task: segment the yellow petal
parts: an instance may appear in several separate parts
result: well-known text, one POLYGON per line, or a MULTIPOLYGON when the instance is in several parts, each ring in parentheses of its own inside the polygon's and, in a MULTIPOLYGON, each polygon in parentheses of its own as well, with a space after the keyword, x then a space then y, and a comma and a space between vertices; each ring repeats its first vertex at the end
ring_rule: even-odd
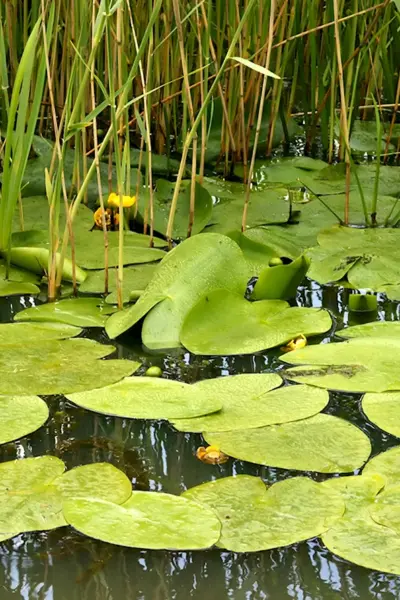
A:
POLYGON ((289 341, 287 345, 280 349, 284 352, 288 352, 303 348, 307 345, 307 339, 302 333, 295 338, 293 340, 289 341))
MULTIPOLYGON (((115 193, 111 193, 108 198, 108 206, 111 206, 119 209, 121 197, 120 195, 115 193)), ((132 196, 122 195, 122 205, 124 208, 128 208, 134 205, 136 201, 136 196, 132 196)))

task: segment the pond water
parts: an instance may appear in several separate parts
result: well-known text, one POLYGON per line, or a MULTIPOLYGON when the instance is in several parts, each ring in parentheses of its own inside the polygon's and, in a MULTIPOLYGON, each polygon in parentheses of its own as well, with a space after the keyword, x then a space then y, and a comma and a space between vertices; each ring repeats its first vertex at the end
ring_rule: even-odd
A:
MULTIPOLYGON (((221 600, 227 598, 237 600, 281 600, 400 599, 400 577, 375 572, 356 566, 334 556, 316 539, 282 549, 248 554, 237 554, 216 549, 203 552, 142 551, 122 548, 91 540, 66 527, 47 533, 24 534, 0 545, 0 600, 198 600, 221 600)), ((52 453, 64 460, 68 468, 85 463, 107 461, 122 469, 132 481, 136 489, 159 491, 179 494, 187 488, 213 479, 241 473, 256 475, 271 483, 299 473, 259 466, 233 459, 222 465, 205 465, 195 458, 195 451, 202 443, 201 435, 176 432, 168 423, 113 418, 99 415, 77 408, 60 396, 47 397, 52 415, 44 428, 18 442, 0 447, 0 461, 52 453)), ((190 382, 217 376, 240 373, 261 373, 279 369, 278 350, 247 356, 207 358, 191 355, 183 350, 168 354, 146 353, 140 345, 136 345, 132 335, 126 335, 117 346, 116 357, 138 359, 143 365, 140 374, 150 365, 162 366, 165 377, 190 382)), ((341 288, 323 287, 312 282, 299 289, 296 301, 301 306, 322 306, 335 315, 335 328, 372 320, 400 320, 400 303, 387 302, 379 295, 378 313, 357 317, 347 312, 348 291, 341 288)), ((344 417, 361 427, 371 439, 374 455, 398 443, 397 439, 378 430, 362 414, 359 395, 331 393, 329 406, 324 411, 344 417)), ((0 301, 0 322, 9 322, 17 312, 35 303, 31 297, 0 301)), ((94 330, 85 332, 85 336, 106 341, 105 335, 94 330)), ((319 480, 329 476, 307 474, 319 480)), ((328 335, 313 342, 329 341, 328 335)))

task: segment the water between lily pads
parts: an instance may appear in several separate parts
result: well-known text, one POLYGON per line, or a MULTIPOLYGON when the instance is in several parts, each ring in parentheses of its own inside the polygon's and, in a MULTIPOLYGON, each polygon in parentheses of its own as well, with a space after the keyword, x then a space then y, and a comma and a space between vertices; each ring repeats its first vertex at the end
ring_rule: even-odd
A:
MULTIPOLYGON (((236 554, 216 549, 203 552, 142 551, 122 548, 88 539, 66 527, 47 533, 24 534, 0 545, 0 600, 198 600, 281 600, 400 599, 400 578, 364 569, 333 556, 317 539, 282 549, 249 554, 236 554)), ((49 397, 51 416, 45 427, 18 442, 0 447, 0 461, 52 453, 63 460, 68 467, 106 460, 121 469, 131 478, 135 489, 180 493, 187 488, 216 478, 243 473, 262 477, 269 484, 299 473, 260 466, 233 459, 223 465, 205 465, 195 458, 195 451, 202 443, 201 435, 176 432, 168 423, 105 417, 74 407, 62 397, 49 397)), ((143 364, 139 374, 152 365, 161 366, 166 377, 190 383, 207 378, 240 373, 261 373, 281 369, 277 350, 246 356, 208 358, 191 355, 183 350, 167 354, 147 352, 127 334, 117 346, 116 357, 138 360, 143 364)), ((335 328, 372 320, 396 321, 400 319, 400 303, 389 302, 379 295, 378 313, 355 316, 347 312, 348 290, 324 287, 311 282, 299 289, 296 301, 301 306, 324 306, 335 316, 335 328)), ((368 434, 373 446, 373 455, 399 443, 397 439, 380 431, 366 420, 360 409, 358 395, 332 393, 326 412, 341 416, 356 424, 368 434)), ((0 301, 0 322, 10 322, 15 313, 35 303, 31 297, 0 301)), ((85 336, 106 341, 103 333, 94 330, 84 332, 85 336)), ((307 474, 321 481, 325 475, 307 474)), ((329 340, 327 335, 314 342, 329 340)))

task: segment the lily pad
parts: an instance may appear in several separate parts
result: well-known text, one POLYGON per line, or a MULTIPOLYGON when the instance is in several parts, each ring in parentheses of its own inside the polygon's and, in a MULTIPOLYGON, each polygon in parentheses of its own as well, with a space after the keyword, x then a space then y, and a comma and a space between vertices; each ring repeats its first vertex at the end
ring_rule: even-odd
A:
POLYGON ((4 281, 0 280, 0 297, 4 297, 24 295, 38 295, 40 292, 40 288, 36 285, 32 283, 21 283, 9 281, 4 281))
POLYGON ((375 456, 367 462, 363 470, 363 475, 370 475, 377 474, 386 478, 386 489, 393 485, 400 485, 400 446, 396 446, 375 456))
POLYGON ((79 531, 93 538, 117 545, 137 548, 183 550, 205 549, 215 544, 219 540, 221 527, 218 517, 212 510, 184 498, 162 493, 134 491, 129 500, 121 506, 108 502, 89 499, 73 499, 65 502, 63 506, 64 515, 69 524, 79 531))
POLYGON ((78 327, 57 323, 4 323, 0 325, 0 346, 16 345, 21 344, 40 343, 45 341, 66 339, 74 337, 80 334, 82 330, 78 327))
POLYGON ((332 322, 329 313, 324 310, 310 308, 288 307, 286 302, 279 300, 264 300, 256 302, 250 302, 237 293, 220 290, 216 290, 204 295, 186 316, 181 332, 181 342, 193 354, 218 355, 248 354, 275 347, 285 343, 300 334, 310 336, 324 333, 330 329, 332 322))
POLYGON ((0 394, 12 394, 16 395, 33 394, 44 395, 63 394, 99 388, 114 383, 131 374, 138 368, 139 363, 127 360, 98 360, 114 352, 114 346, 100 344, 88 339, 72 339, 68 340, 40 341, 28 344, 24 341, 3 346, 4 351, 0 353, 0 368, 2 375, 0 382, 0 394))
POLYGON ((285 377, 290 380, 324 388, 352 392, 379 392, 400 390, 400 377, 399 373, 400 357, 400 340, 394 338, 372 338, 358 338, 339 343, 324 344, 319 346, 311 346, 280 356, 282 361, 295 365, 304 365, 285 371, 285 377))
MULTIPOLYGON (((49 251, 47 248, 35 247, 15 247, 10 250, 9 254, 11 263, 15 265, 42 276, 47 274, 49 262, 49 251)), ((63 263, 62 274, 62 279, 65 281, 73 281, 73 275, 74 271, 72 262, 66 258, 63 263)), ((75 275, 77 283, 82 283, 86 277, 86 272, 75 264, 75 275)), ((57 268, 60 266, 61 258, 58 252, 56 259, 57 268)))
POLYGON ((369 457, 371 450, 371 446, 368 437, 359 429, 347 421, 327 414, 320 414, 298 421, 258 428, 224 432, 204 432, 204 436, 208 444, 216 446, 229 456, 250 462, 279 468, 327 473, 342 473, 351 472, 361 467, 369 457))
POLYGON ((7 276, 7 268, 6 261, 0 258, 0 283, 10 281, 8 282, 22 283, 39 284, 41 280, 39 276, 31 272, 12 265, 9 266, 8 277, 7 276))
POLYGON ((397 437, 400 437, 400 392, 385 392, 387 393, 376 394, 367 394, 363 397, 362 404, 363 411, 369 420, 383 430, 397 437))
POLYGON ((67 324, 80 327, 104 327, 109 315, 113 311, 109 306, 105 306, 98 298, 71 298, 35 306, 24 310, 18 313, 15 317, 15 321, 46 322, 55 322, 67 324))
POLYGON ((334 478, 322 484, 332 491, 336 490, 344 496, 346 510, 342 518, 336 522, 332 528, 322 535, 322 540, 329 550, 335 554, 358 565, 379 571, 400 574, 400 537, 392 530, 379 524, 372 519, 370 510, 374 506, 379 490, 384 486, 384 479, 379 476, 364 476, 358 477, 334 478))
POLYGON ((400 322, 379 321, 377 322, 371 322, 353 326, 337 331, 335 335, 339 337, 347 339, 358 338, 376 338, 380 339, 385 338, 393 338, 399 340, 400 338, 400 322))
MULTIPOLYGON (((378 142, 377 133, 377 126, 375 121, 355 120, 352 127, 350 142, 350 148, 354 151, 359 152, 376 154, 378 142)), ((380 148, 382 152, 385 150, 387 141, 387 135, 382 127, 380 142, 380 148)), ((394 143, 397 143, 397 138, 400 137, 400 127, 395 125, 392 135, 392 139, 394 143)), ((395 148, 392 143, 389 142, 389 151, 393 151, 395 148)), ((335 130, 336 135, 339 135, 339 131, 335 130)))
POLYGON ((135 305, 127 310, 115 314, 107 321, 106 330, 110 338, 114 338, 130 328, 146 315, 142 331, 142 341, 148 348, 159 348, 178 347, 180 343, 180 333, 183 322, 189 311, 204 294, 214 289, 218 288, 244 295, 248 278, 248 267, 240 248, 230 238, 217 234, 202 234, 188 239, 172 250, 161 262, 148 286, 135 305))
POLYGON ((124 473, 108 463, 97 463, 77 467, 63 474, 65 464, 54 457, 40 457, 36 459, 24 459, 3 463, 0 468, 1 483, 0 492, 0 537, 4 539, 22 532, 48 530, 67 525, 62 512, 62 503, 69 498, 80 498, 89 497, 121 504, 130 497, 132 488, 131 483, 124 473), (27 474, 27 480, 22 483, 18 478, 23 474, 27 474), (48 466, 48 472, 44 473, 44 468, 48 466))
POLYGON ((180 431, 200 432, 205 431, 215 432, 238 430, 245 428, 254 428, 303 419, 318 413, 325 408, 329 400, 327 392, 321 394, 321 390, 307 386, 287 386, 276 389, 281 383, 279 376, 271 374, 241 374, 202 381, 195 384, 194 389, 214 395, 222 401, 222 409, 209 415, 196 418, 172 420, 174 427, 180 431))
MULTIPOLYGON (((47 198, 43 195, 37 195, 39 196, 24 197, 22 201, 23 213, 23 231, 36 230, 49 231, 49 204, 47 198)), ((85 205, 81 204, 74 220, 73 229, 75 233, 78 230, 90 230, 93 226, 93 212, 85 205)), ((19 211, 16 210, 13 221, 13 231, 17 232, 21 230, 21 221, 19 211)), ((60 222, 59 227, 61 232, 65 229, 66 222, 64 206, 62 204, 60 214, 60 222)), ((44 182, 44 171, 43 173, 43 184, 44 182)))
POLYGON ((228 477, 206 483, 186 491, 182 496, 200 503, 215 510, 222 524, 221 536, 217 546, 235 552, 255 552, 290 545, 319 535, 328 529, 344 513, 344 503, 340 497, 332 494, 320 484, 305 477, 297 477, 276 483, 267 489, 262 481, 258 478, 245 475, 234 477, 228 477))
POLYGON ((2 444, 19 439, 39 429, 47 420, 49 413, 47 405, 43 400, 36 396, 13 396, 0 396, 0 444, 2 444))
MULTIPOLYGON (((175 182, 171 182, 163 179, 158 179, 156 183, 156 190, 153 197, 154 205, 154 230, 166 236, 171 204, 175 189, 175 182)), ((175 216, 172 235, 173 239, 179 239, 186 238, 188 230, 190 212, 191 180, 182 180, 180 188, 175 216)), ((212 214, 212 197, 206 189, 196 181, 195 186, 195 207, 192 234, 200 233, 209 222, 212 214)), ((142 203, 139 207, 139 215, 142 222, 144 218, 142 203)), ((145 206, 148 210, 148 201, 145 206)))
POLYGON ((151 377, 130 377, 116 384, 98 390, 68 395, 69 400, 82 407, 95 412, 127 418, 148 419, 166 419, 195 417, 219 410, 222 406, 222 402, 214 391, 206 389, 203 391, 195 386, 176 381, 151 377))
POLYGON ((256 283, 251 297, 255 300, 276 299, 281 299, 286 300, 295 297, 297 289, 304 279, 309 267, 309 261, 306 257, 302 255, 291 263, 267 267, 262 270, 256 283))
POLYGON ((369 289, 377 291, 383 285, 400 283, 400 229, 360 229, 335 226, 320 233, 318 237, 319 247, 308 250, 307 255, 311 259, 311 264, 308 276, 322 284, 338 281, 346 276, 350 284, 357 289, 369 289))
POLYGON ((378 291, 384 292, 389 300, 396 301, 400 301, 400 284, 396 285, 387 285, 380 287, 378 291))
MULTIPOLYGON (((130 302, 132 294, 139 296, 147 286, 154 274, 157 264, 153 263, 148 263, 135 266, 124 267, 123 276, 123 302, 130 302)), ((98 271, 89 271, 88 276, 84 283, 79 288, 80 292, 85 293, 104 294, 105 270, 98 271)), ((117 268, 110 268, 108 274, 108 289, 110 293, 105 300, 107 304, 117 304, 117 268)))

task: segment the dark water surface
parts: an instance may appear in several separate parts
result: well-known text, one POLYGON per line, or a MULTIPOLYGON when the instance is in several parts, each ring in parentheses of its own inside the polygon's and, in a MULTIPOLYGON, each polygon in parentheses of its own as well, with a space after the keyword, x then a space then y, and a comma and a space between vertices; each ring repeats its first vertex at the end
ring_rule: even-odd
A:
MULTIPOLYGON (((351 564, 334 556, 316 539, 283 549, 247 554, 236 554, 216 549, 204 552, 172 552, 125 549, 88 539, 68 527, 46 533, 24 534, 0 544, 0 600, 216 600, 279 600, 400 599, 400 577, 374 572, 351 564)), ((260 476, 271 483, 299 473, 259 466, 233 459, 221 466, 205 465, 193 456, 202 439, 200 435, 176 432, 168 423, 114 418, 98 415, 73 406, 62 397, 48 397, 51 416, 46 426, 19 442, 0 446, 0 461, 50 454, 60 457, 69 468, 84 463, 108 461, 124 471, 131 479, 136 489, 180 493, 187 488, 216 478, 242 473, 260 476)), ((277 358, 279 350, 249 356, 205 358, 191 355, 183 350, 169 354, 149 353, 130 335, 123 338, 117 348, 117 357, 137 359, 144 364, 139 373, 152 364, 162 366, 165 377, 191 382, 220 375, 267 372, 282 368, 277 358)), ((370 320, 400 320, 400 304, 387 302, 379 295, 379 312, 360 319, 346 312, 349 291, 310 283, 298 291, 297 304, 305 306, 324 306, 336 317, 335 328, 370 320)), ((366 420, 359 407, 360 395, 331 393, 331 399, 326 411, 346 418, 363 429, 371 439, 374 455, 398 443, 397 439, 380 431, 366 420)), ((10 301, 0 300, 0 322, 12 321, 13 314, 35 302, 27 297, 10 301)), ((93 329, 84 335, 106 341, 105 335, 93 329)), ((328 476, 309 474, 319 481, 328 476)), ((328 341, 333 333, 316 341, 328 341)))

